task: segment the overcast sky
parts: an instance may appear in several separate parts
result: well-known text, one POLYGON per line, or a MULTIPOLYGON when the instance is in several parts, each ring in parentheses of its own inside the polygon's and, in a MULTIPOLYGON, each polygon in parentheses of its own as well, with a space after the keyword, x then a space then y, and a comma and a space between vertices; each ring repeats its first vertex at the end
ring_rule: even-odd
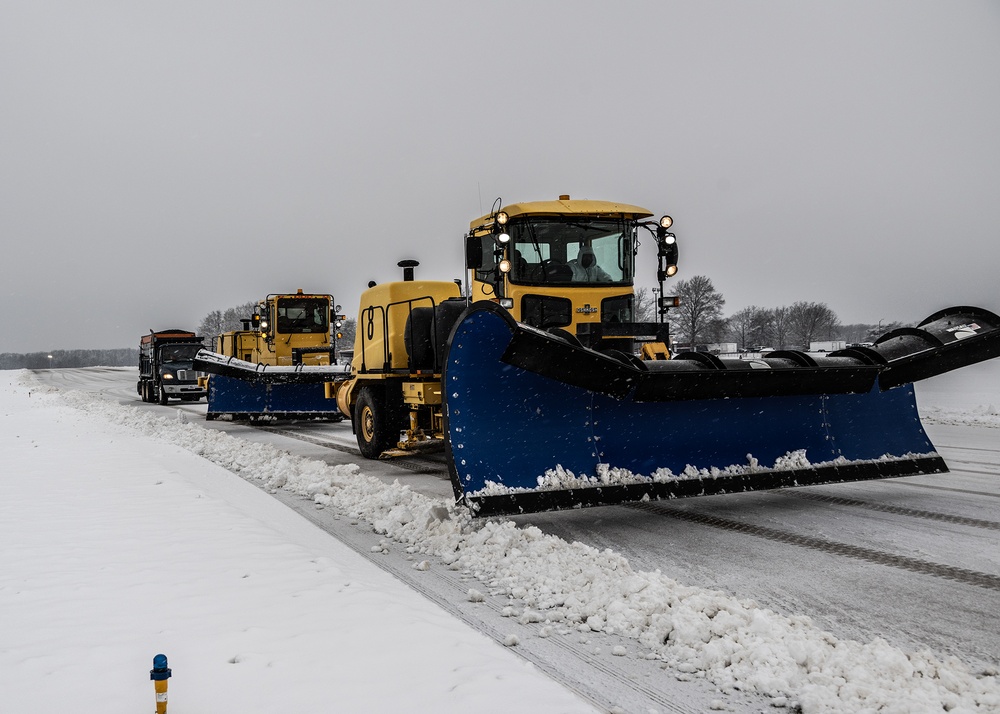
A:
MULTIPOLYGON (((462 234, 492 203, 552 199, 560 194, 633 203, 674 216, 681 257, 680 278, 707 274, 727 299, 726 314, 751 304, 769 308, 802 300, 827 302, 845 323, 920 319, 945 306, 971 304, 999 311, 1000 228, 1000 3, 991 1, 725 2, 469 2, 256 2, 132 2, 0 0, 0 287, 5 303, 0 352, 133 346, 147 329, 196 328, 206 313, 294 289, 334 294, 352 317, 366 281, 395 279, 398 259, 417 258, 420 278, 450 279, 462 276, 462 234)), ((654 285, 655 258, 648 239, 640 251, 639 282, 654 285)))

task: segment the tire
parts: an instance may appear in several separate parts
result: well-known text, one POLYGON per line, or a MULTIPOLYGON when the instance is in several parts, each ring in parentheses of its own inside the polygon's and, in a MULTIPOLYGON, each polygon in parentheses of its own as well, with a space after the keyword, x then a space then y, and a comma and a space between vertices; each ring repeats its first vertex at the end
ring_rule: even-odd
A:
POLYGON ((163 406, 167 405, 168 401, 168 396, 161 384, 157 392, 158 392, 157 399, 158 403, 163 406))
POLYGON ((356 437, 360 452, 365 458, 376 459, 385 451, 397 443, 398 431, 395 427, 399 420, 389 413, 385 390, 371 387, 363 387, 360 391, 354 409, 356 437))

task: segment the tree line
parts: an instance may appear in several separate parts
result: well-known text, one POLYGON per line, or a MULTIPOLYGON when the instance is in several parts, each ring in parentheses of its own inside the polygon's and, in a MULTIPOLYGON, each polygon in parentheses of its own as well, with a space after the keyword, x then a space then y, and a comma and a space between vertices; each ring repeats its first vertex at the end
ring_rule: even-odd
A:
MULTIPOLYGON (((812 342, 842 340, 849 343, 870 342, 882 334, 903 325, 898 322, 882 323, 878 325, 860 324, 843 325, 833 310, 824 302, 797 301, 788 306, 769 308, 751 305, 727 317, 723 313, 725 298, 714 286, 710 278, 698 275, 674 284, 673 294, 680 298, 680 305, 669 309, 666 318, 676 343, 692 346, 703 344, 733 342, 740 351, 754 351, 762 346, 777 349, 808 349, 812 342)), ((638 289, 636 293, 636 313, 639 320, 657 320, 657 293, 651 289, 638 289)))
POLYGON ((79 368, 98 366, 107 366, 114 367, 123 366, 138 367, 138 348, 119 348, 117 349, 94 349, 56 350, 49 352, 15 353, 0 353, 0 370, 20 369, 79 368))

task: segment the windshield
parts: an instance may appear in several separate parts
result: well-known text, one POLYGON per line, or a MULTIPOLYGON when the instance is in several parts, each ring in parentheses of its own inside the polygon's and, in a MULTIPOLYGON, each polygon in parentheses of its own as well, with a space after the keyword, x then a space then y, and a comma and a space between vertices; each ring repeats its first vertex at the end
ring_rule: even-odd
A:
POLYGON ((166 345, 160 348, 160 358, 162 362, 191 362, 202 346, 198 344, 179 344, 175 345, 166 345))
POLYGON ((276 327, 277 332, 282 334, 311 333, 327 333, 329 329, 329 302, 322 298, 287 298, 278 300, 277 308, 276 327))
POLYGON ((536 218, 512 222, 507 231, 511 237, 508 255, 511 261, 510 280, 515 283, 536 285, 553 283, 602 284, 620 284, 631 285, 633 279, 635 222, 619 219, 578 217, 568 218, 536 218))

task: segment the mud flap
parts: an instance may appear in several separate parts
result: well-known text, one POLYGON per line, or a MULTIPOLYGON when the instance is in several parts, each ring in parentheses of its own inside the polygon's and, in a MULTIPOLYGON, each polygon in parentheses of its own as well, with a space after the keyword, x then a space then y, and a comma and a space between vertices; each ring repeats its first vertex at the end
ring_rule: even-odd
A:
MULTIPOLYGON (((841 380, 846 386, 842 393, 807 394, 799 378, 770 386, 773 396, 721 397, 719 384, 688 389, 684 383, 705 378, 702 371, 680 370, 669 377, 679 385, 672 399, 639 402, 635 395, 643 379, 642 370, 616 367, 591 351, 551 349, 542 374, 518 366, 510 348, 515 337, 530 331, 491 303, 477 303, 455 327, 443 376, 450 471, 455 495, 481 515, 506 514, 636 501, 939 472, 948 470, 924 432, 918 417, 912 385, 882 392, 875 383, 877 370, 860 381, 855 370, 841 380), (579 360, 598 360, 589 378, 605 369, 606 390, 595 384, 580 386, 579 360), (566 369, 567 380, 552 378, 566 369), (698 398, 699 388, 712 397, 698 398)), ((536 356, 545 357, 546 349, 539 346, 536 356)))

